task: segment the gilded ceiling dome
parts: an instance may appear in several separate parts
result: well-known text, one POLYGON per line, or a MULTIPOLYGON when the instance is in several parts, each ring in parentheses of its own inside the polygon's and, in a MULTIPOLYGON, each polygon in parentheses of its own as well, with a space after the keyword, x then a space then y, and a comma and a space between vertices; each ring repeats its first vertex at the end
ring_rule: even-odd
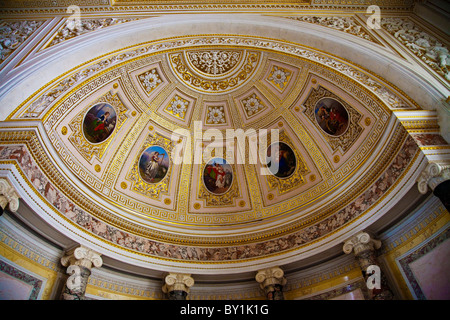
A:
MULTIPOLYGON (((423 156, 420 146, 400 117, 408 113, 421 115, 425 112, 414 98, 390 82, 396 76, 384 77, 381 41, 366 31, 358 36, 292 18, 252 16, 246 20, 232 15, 211 15, 199 21, 196 17, 181 15, 176 19, 157 17, 127 21, 92 34, 82 34, 65 40, 49 39, 41 54, 41 64, 33 64, 28 77, 20 87, 27 88, 29 95, 12 98, 10 110, 2 135, 0 158, 4 161, 15 161, 20 168, 20 180, 30 196, 28 200, 54 227, 103 253, 130 263, 159 270, 230 273, 297 261, 342 243, 351 230, 360 230, 378 220, 397 197, 406 193, 415 181, 423 156), (39 87, 32 82, 41 77, 39 87)), ((406 75, 412 71, 392 53, 383 52, 384 58, 406 75)), ((419 80, 405 77, 410 83, 419 80)))

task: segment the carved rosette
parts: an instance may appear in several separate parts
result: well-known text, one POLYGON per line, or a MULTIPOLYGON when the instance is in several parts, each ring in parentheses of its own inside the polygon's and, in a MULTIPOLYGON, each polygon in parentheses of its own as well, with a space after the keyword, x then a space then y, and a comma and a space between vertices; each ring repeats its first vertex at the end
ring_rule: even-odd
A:
POLYGON ((5 179, 1 178, 3 179, 0 179, 0 215, 4 213, 2 212, 7 208, 7 206, 10 211, 15 212, 18 210, 19 204, 19 196, 14 187, 12 187, 10 183, 5 179))
POLYGON ((185 300, 188 293, 189 293, 190 289, 195 283, 194 279, 193 279, 190 274, 169 273, 165 278, 165 282, 162 288, 162 291, 167 294, 170 300, 185 300))
POLYGON ((256 281, 260 284, 261 289, 263 289, 265 293, 268 300, 284 300, 282 289, 286 282, 286 278, 284 277, 284 273, 282 269, 278 267, 270 268, 258 271, 255 277, 256 281))
POLYGON ((103 262, 100 254, 90 249, 83 246, 80 246, 68 252, 61 260, 62 265, 67 267, 67 272, 70 276, 67 280, 62 296, 63 300, 84 300, 86 288, 92 267, 101 267, 103 262))

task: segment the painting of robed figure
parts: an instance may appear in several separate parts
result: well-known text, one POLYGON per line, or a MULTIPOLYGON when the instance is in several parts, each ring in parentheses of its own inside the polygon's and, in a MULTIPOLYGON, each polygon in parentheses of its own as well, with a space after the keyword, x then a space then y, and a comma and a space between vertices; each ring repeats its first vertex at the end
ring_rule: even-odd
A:
POLYGON ((148 183, 157 183, 161 181, 166 175, 169 169, 170 162, 168 154, 165 149, 159 146, 150 146, 142 153, 139 162, 139 172, 143 180, 148 183))
POLYGON ((347 111, 344 106, 340 102, 335 99, 331 98, 323 98, 317 102, 315 109, 315 115, 317 122, 322 129, 328 134, 334 136, 339 136, 343 134, 347 129, 349 122, 349 116, 347 111))
POLYGON ((89 109, 84 118, 83 123, 83 133, 86 139, 90 142, 95 144, 100 143, 104 141, 111 135, 115 128, 116 124, 116 118, 117 118, 115 110, 110 104, 106 103, 98 103, 89 109))
POLYGON ((291 176, 294 172, 296 168, 296 158, 294 152, 289 145, 283 142, 277 142, 269 146, 267 150, 266 160, 267 166, 271 173, 278 178, 287 178, 291 176))
POLYGON ((205 166, 203 172, 203 180, 204 184, 208 191, 212 193, 217 195, 225 193, 230 189, 232 183, 233 177, 233 173, 231 165, 227 163, 225 159, 221 158, 212 158, 205 166))

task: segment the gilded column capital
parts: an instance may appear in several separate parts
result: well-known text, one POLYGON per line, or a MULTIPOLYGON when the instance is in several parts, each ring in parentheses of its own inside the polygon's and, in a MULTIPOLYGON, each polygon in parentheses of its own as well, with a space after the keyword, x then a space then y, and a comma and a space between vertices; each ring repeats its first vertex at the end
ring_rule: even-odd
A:
POLYGON ((431 162, 427 166, 421 173, 418 179, 417 178, 419 193, 426 194, 428 190, 428 187, 430 187, 432 191, 441 183, 447 180, 450 180, 450 164, 445 163, 445 164, 441 163, 431 162))
POLYGON ((355 256, 357 256, 361 253, 368 250, 373 251, 381 247, 381 241, 372 238, 367 232, 361 231, 350 238, 346 240, 343 246, 343 251, 347 254, 354 252, 355 256))
POLYGON ((257 272, 256 276, 255 277, 256 281, 259 283, 261 288, 263 289, 269 286, 278 285, 284 286, 286 283, 286 279, 284 276, 284 272, 281 268, 277 267, 273 267, 273 268, 264 269, 257 272))
POLYGON ((3 214, 3 211, 7 206, 10 211, 15 212, 18 210, 19 204, 19 198, 20 198, 17 192, 7 179, 3 178, 0 178, 0 204, 3 214))
POLYGON ((284 296, 282 290, 287 281, 284 276, 284 272, 281 268, 277 267, 272 268, 264 269, 257 272, 255 277, 256 281, 260 284, 260 288, 264 291, 268 300, 284 300, 284 296))
POLYGON ((162 288, 163 292, 165 293, 169 293, 173 291, 182 291, 188 293, 189 293, 190 289, 194 284, 195 282, 193 278, 192 278, 190 274, 170 273, 164 278, 165 282, 162 288))
POLYGON ((63 266, 67 267, 71 265, 81 266, 90 269, 94 266, 98 268, 102 266, 103 262, 101 256, 101 254, 82 245, 78 247, 71 250, 66 253, 66 255, 61 258, 61 262, 63 266))

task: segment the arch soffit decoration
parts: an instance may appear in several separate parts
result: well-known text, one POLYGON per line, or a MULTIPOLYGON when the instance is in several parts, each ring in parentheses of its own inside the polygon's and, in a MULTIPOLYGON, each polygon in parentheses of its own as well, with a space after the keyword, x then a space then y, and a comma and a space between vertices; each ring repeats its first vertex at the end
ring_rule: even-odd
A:
MULTIPOLYGON (((45 74, 58 80, 50 84, 52 85, 62 81, 67 77, 95 64, 110 57, 118 56, 125 52, 113 51, 124 46, 127 52, 131 53, 130 57, 137 59, 140 53, 144 54, 149 52, 161 50, 165 54, 185 48, 191 49, 200 46, 207 48, 213 46, 251 49, 262 45, 266 46, 268 52, 301 58, 311 61, 315 64, 329 63, 329 70, 339 70, 341 75, 353 81, 370 92, 375 92, 372 96, 383 106, 385 114, 389 116, 384 121, 385 127, 393 131, 397 124, 393 111, 399 110, 406 111, 421 110, 417 104, 394 86, 390 86, 374 74, 357 66, 353 66, 347 61, 327 55, 310 47, 298 45, 296 41, 287 41, 273 40, 279 38, 279 34, 283 33, 285 39, 296 38, 307 34, 308 38, 301 38, 310 44, 314 43, 320 48, 319 42, 314 40, 322 37, 333 43, 329 49, 336 45, 340 41, 335 41, 315 28, 298 31, 288 30, 278 30, 268 33, 264 27, 261 32, 265 37, 255 35, 261 27, 254 20, 249 24, 253 27, 250 35, 236 36, 232 30, 227 34, 234 34, 233 36, 221 35, 216 34, 212 36, 203 35, 199 36, 171 37, 182 29, 183 23, 179 21, 171 26, 173 30, 164 25, 164 33, 157 33, 160 37, 148 36, 148 29, 161 30, 146 22, 132 22, 136 25, 126 24, 120 31, 116 28, 111 36, 117 39, 125 39, 117 48, 109 47, 107 52, 96 51, 88 47, 95 41, 97 48, 103 43, 94 38, 75 39, 70 47, 79 47, 66 57, 70 62, 66 68, 77 65, 65 73, 56 73, 57 68, 45 74), (145 38, 140 37, 146 29, 147 33, 145 38), (133 29, 134 37, 129 34, 133 29), (91 59, 98 57, 101 52, 100 59, 91 59), (136 44, 140 46, 132 47, 136 44), (141 41, 145 39, 149 41, 141 41)), ((195 249, 195 240, 192 246, 192 250, 188 253, 182 251, 189 247, 189 237, 193 235, 211 235, 211 232, 200 229, 191 234, 187 234, 186 239, 181 239, 178 244, 185 245, 185 249, 176 249, 177 245, 164 243, 164 235, 161 236, 162 244, 150 243, 143 244, 149 246, 157 246, 166 245, 165 249, 158 247, 159 250, 179 250, 174 259, 169 256, 155 256, 147 255, 141 251, 116 242, 112 244, 97 234, 85 234, 83 228, 70 222, 66 217, 62 217, 48 204, 48 199, 42 198, 31 200, 33 192, 28 193, 28 200, 38 202, 43 206, 41 214, 49 216, 58 222, 51 222, 59 229, 72 233, 83 243, 96 246, 97 250, 106 250, 106 254, 128 259, 130 263, 147 266, 149 262, 155 267, 165 270, 177 271, 192 268, 200 270, 201 272, 218 271, 232 272, 238 270, 245 263, 247 269, 252 269, 254 265, 259 267, 262 262, 269 266, 274 261, 292 261, 298 258, 299 252, 306 256, 311 255, 341 241, 355 225, 350 225, 335 229, 327 235, 322 237, 316 237, 314 241, 307 241, 299 245, 291 245, 287 251, 280 248, 260 254, 249 255, 239 261, 231 251, 246 250, 245 245, 240 246, 235 243, 228 248, 226 242, 214 244, 229 251, 227 257, 218 263, 213 262, 215 254, 219 255, 219 249, 201 252, 203 242, 195 249), (189 261, 180 261, 184 254, 191 255, 189 261), (193 258, 195 254, 203 254, 203 259, 197 256, 193 258)), ((394 137, 403 143, 409 159, 405 172, 400 175, 399 181, 395 182, 392 190, 396 190, 398 196, 407 191, 414 182, 418 167, 423 166, 422 158, 412 140, 407 138, 407 133, 397 128, 398 133, 384 134, 384 139, 394 137)), ((267 226, 252 229, 251 224, 239 231, 246 232, 254 232, 253 236, 246 239, 250 246, 258 246, 258 238, 266 232, 265 244, 274 244, 281 241, 293 241, 289 235, 292 231, 287 230, 283 238, 273 232, 275 226, 291 221, 296 217, 295 213, 284 218, 269 220, 267 226)), ((356 228, 362 228, 378 218, 375 213, 379 215, 385 213, 384 205, 387 209, 392 196, 386 195, 382 200, 374 204, 367 212, 363 214, 364 218, 356 228)), ((50 103, 36 118, 28 118, 21 123, 32 124, 34 119, 43 119, 44 126, 39 125, 37 130, 39 138, 48 141, 53 139, 47 136, 48 132, 44 129, 48 123, 48 117, 54 109, 50 103)), ((76 190, 94 198, 102 198, 85 185, 75 183, 76 190)), ((49 52, 43 55, 44 60, 53 61, 62 55, 64 51, 69 49, 69 42, 66 49, 61 48, 59 52, 49 52)), ((340 44, 341 48, 347 46, 352 45, 353 50, 350 55, 357 60, 358 55, 352 56, 353 53, 364 49, 356 47, 345 38, 340 44)), ((49 150, 51 158, 64 168, 67 164, 59 159, 60 155, 55 150, 49 150)), ((25 114, 23 112, 30 105, 25 102, 15 115, 10 116, 10 120, 15 120, 16 116, 25 114)), ((107 68, 101 68, 82 82, 87 83, 91 79, 104 73, 107 68)), ((171 230, 179 233, 178 226, 169 224, 164 227, 170 234, 171 230)), ((367 159, 373 161, 377 158, 376 151, 380 151, 382 147, 374 148, 372 153, 367 159)), ((375 61, 379 62, 380 48, 376 48, 375 61)), ((70 179, 76 180, 77 176, 69 171, 67 175, 70 179)), ((49 88, 45 87, 32 98, 38 97, 49 88)), ((147 222, 150 227, 157 227, 158 219, 154 219, 157 223, 147 222)), ((24 180, 21 185, 25 189, 32 190, 32 186, 27 187, 24 180)), ((125 209, 122 214, 125 220, 130 217, 125 209)), ((106 45, 108 37, 106 32, 102 37, 106 45)), ((141 217, 130 216, 136 221, 141 222, 141 217)), ((231 28, 240 27, 235 20, 231 28)), ((136 235, 143 234, 137 227, 136 235)), ((304 226, 311 227, 311 223, 304 223, 304 226)), ((32 71, 39 72, 39 66, 32 71)), ((209 242, 215 237, 207 237, 209 242)), ((101 221, 103 217, 99 216, 97 221, 101 221)), ((74 88, 70 88, 65 92, 69 92, 74 88)), ((233 236, 233 231, 227 235, 233 236)), ((347 181, 347 186, 352 184, 347 181)), ((189 29, 184 32, 189 33, 189 29)), ((216 232, 219 236, 221 232, 216 232)), ((343 49, 334 49, 338 51, 343 49)))

